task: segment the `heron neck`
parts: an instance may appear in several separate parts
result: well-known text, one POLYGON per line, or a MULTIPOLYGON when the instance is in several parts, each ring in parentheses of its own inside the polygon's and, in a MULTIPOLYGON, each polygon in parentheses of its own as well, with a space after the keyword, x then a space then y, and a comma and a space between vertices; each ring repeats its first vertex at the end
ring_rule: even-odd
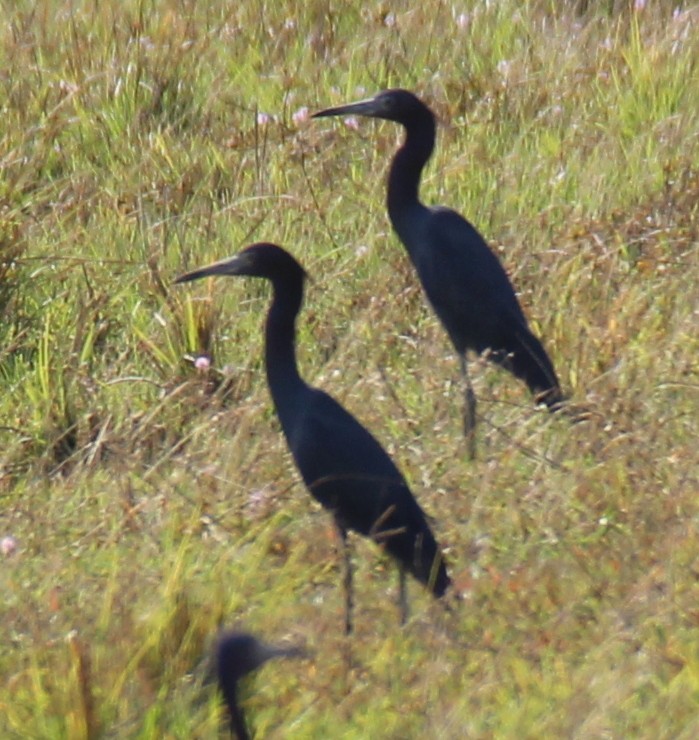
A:
POLYGON ((396 231, 401 232, 401 225, 406 215, 416 206, 421 205, 419 199, 419 187, 422 170, 429 159, 434 148, 435 136, 435 123, 431 112, 427 108, 416 119, 405 125, 406 133, 404 142, 394 157, 389 174, 387 202, 389 216, 396 231))
POLYGON ((242 710, 238 704, 236 693, 234 690, 225 692, 225 697, 228 708, 232 734, 239 740, 251 740, 247 728, 242 710))
POLYGON ((291 282, 275 281, 273 302, 267 317, 265 350, 266 370, 268 383, 273 400, 284 429, 288 428, 289 413, 294 405, 299 393, 306 385, 299 375, 296 359, 295 344, 296 335, 295 324, 303 300, 303 284, 300 280, 291 282))

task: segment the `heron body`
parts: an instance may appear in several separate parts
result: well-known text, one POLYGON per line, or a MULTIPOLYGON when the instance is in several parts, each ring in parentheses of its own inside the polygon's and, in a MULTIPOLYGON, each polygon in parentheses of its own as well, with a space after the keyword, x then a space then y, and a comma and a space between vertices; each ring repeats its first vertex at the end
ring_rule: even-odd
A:
POLYGON ((319 111, 314 117, 354 114, 387 120, 402 124, 406 132, 405 140, 393 158, 388 179, 387 207, 392 226, 407 250, 428 299, 461 359, 465 379, 468 385, 465 424, 467 435, 475 422, 475 399, 466 372, 466 354, 470 350, 480 354, 488 351, 488 359, 507 369, 525 382, 536 398, 554 410, 563 400, 555 370, 543 346, 530 330, 512 285, 501 263, 475 228, 456 211, 442 207, 427 207, 419 200, 419 185, 422 172, 434 149, 435 137, 435 119, 431 110, 410 91, 395 89, 382 92, 373 99, 319 111))
POLYGON ((333 514, 345 546, 346 568, 346 630, 351 632, 352 590, 352 571, 346 547, 347 531, 351 530, 377 541, 398 563, 401 574, 401 598, 404 599, 403 572, 408 571, 437 597, 442 597, 450 583, 441 553, 423 512, 395 464, 370 432, 328 394, 307 384, 299 375, 295 355, 296 319, 302 305, 305 271, 290 254, 276 245, 262 243, 250 246, 233 258, 181 276, 176 283, 213 275, 244 275, 268 278, 273 285, 273 300, 267 316, 265 331, 265 362, 268 384, 283 432, 294 460, 310 493, 333 514))

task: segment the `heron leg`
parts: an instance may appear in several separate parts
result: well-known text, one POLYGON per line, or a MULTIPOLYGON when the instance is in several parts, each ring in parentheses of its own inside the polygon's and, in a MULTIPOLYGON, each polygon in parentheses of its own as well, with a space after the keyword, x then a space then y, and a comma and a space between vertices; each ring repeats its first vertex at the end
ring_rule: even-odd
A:
POLYGON ((463 426, 468 448, 469 459, 473 460, 476 456, 476 439, 475 435, 476 421, 476 407, 477 403, 475 393, 472 386, 468 372, 466 354, 465 352, 459 356, 460 362, 464 393, 463 426))
POLYGON ((344 576, 345 604, 345 634, 350 635, 353 630, 353 621, 352 617, 353 611, 353 575, 350 549, 348 539, 348 532, 344 527, 338 524, 339 531, 342 541, 345 571, 344 576))
POLYGON ((405 625, 409 615, 408 610, 407 587, 405 570, 401 567, 399 567, 399 602, 401 614, 401 625, 405 625))

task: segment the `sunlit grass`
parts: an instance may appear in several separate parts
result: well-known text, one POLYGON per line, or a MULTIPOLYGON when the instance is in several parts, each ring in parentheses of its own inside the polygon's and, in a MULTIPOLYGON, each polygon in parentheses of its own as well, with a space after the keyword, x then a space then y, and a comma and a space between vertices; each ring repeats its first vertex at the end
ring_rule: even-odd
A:
POLYGON ((1 556, 0 736, 5 737, 212 737, 222 717, 203 660, 219 625, 239 623, 269 639, 308 643, 313 659, 263 668, 245 706, 258 737, 695 737, 699 694, 697 486, 699 266, 698 9, 669 3, 458 3, 398 4, 143 2, 47 2, 8 5, 1 30, 0 186, 0 538, 13 537, 18 547, 1 556), (173 287, 176 274, 227 256, 254 240, 271 240, 290 248, 312 275, 299 325, 299 361, 304 377, 332 393, 365 423, 392 453, 431 518, 464 601, 448 616, 415 583, 410 586, 412 620, 398 629, 396 569, 370 543, 356 542, 357 612, 350 667, 342 627, 341 563, 329 516, 303 490, 285 447, 264 381, 261 334, 270 289, 259 282, 227 279, 173 287), (458 365, 384 213, 385 174, 402 132, 391 123, 308 121, 302 112, 365 97, 386 86, 407 86, 426 98, 439 117, 438 147, 423 179, 423 199, 455 207, 481 229, 511 274, 530 320, 549 350, 572 402, 590 415, 579 424, 538 411, 518 383, 484 363, 473 364, 480 411, 478 461, 469 464, 460 431, 458 365), (212 358, 210 370, 194 367, 200 353, 212 358))

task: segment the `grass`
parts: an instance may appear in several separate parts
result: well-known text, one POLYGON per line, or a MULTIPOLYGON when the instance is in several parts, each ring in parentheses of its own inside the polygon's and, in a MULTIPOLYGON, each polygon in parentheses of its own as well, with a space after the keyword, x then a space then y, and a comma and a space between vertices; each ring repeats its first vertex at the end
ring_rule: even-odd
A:
POLYGON ((403 4, 145 2, 45 2, 8 5, 1 38, 0 205, 0 537, 14 537, 18 547, 2 563, 0 736, 7 737, 213 737, 222 727, 219 700, 204 682, 206 654, 219 624, 240 623, 270 640, 306 642, 314 659, 264 667, 245 706, 258 737, 587 737, 693 738, 699 717, 698 371, 699 111, 697 8, 673 3, 430 3, 407 11, 403 4), (265 285, 228 279, 175 288, 176 274, 232 254, 255 239, 286 245, 313 274, 299 328, 299 359, 305 378, 331 392, 375 432, 405 472, 445 548, 464 603, 450 618, 413 583, 411 622, 397 629, 395 570, 369 543, 357 542, 358 592, 352 668, 345 664, 338 545, 329 520, 301 486, 282 440, 263 376, 261 325, 270 294, 265 285), (575 425, 535 409, 520 384, 483 363, 474 374, 480 403, 479 460, 468 463, 461 434, 457 362, 388 223, 384 207, 386 166, 402 134, 393 124, 301 122, 293 113, 353 100, 398 84, 419 91, 439 115, 438 147, 423 179, 423 199, 454 206, 473 221, 498 251, 574 402, 589 409, 589 420, 575 425), (199 373, 191 359, 202 351, 212 355, 213 370, 199 373))

